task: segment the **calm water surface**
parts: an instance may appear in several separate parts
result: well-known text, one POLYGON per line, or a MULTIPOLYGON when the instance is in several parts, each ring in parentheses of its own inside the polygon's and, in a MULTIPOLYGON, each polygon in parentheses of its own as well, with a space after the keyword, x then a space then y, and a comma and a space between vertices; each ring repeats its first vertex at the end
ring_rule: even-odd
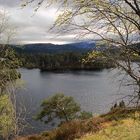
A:
POLYGON ((24 88, 19 91, 18 97, 20 101, 24 103, 28 110, 27 121, 33 126, 25 130, 25 133, 36 133, 45 130, 50 129, 53 127, 50 125, 44 125, 43 123, 36 121, 34 121, 33 116, 39 111, 39 107, 42 101, 43 100, 49 96, 54 95, 54 94, 59 92, 74 97, 75 100, 80 104, 82 109, 88 111, 93 112, 93 114, 99 114, 107 112, 110 108, 113 102, 118 98, 119 98, 119 92, 118 83, 113 76, 115 72, 110 70, 94 71, 84 71, 68 72, 60 73, 46 72, 42 72, 38 69, 26 70, 28 69, 20 69, 20 71, 22 75, 22 79, 23 79, 25 83, 24 88))

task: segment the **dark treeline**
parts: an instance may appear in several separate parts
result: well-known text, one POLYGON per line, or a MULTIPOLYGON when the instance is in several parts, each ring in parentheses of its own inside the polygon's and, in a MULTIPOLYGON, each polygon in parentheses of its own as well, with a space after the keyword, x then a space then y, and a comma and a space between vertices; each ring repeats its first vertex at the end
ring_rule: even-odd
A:
MULTIPOLYGON (((112 49, 107 47, 105 46, 107 45, 101 45, 97 47, 96 48, 95 43, 80 42, 82 43, 77 43, 64 45, 58 46, 60 45, 48 44, 30 44, 22 46, 11 46, 16 52, 23 65, 23 67, 28 68, 40 68, 38 69, 49 71, 62 70, 96 70, 105 68, 109 68, 113 66, 114 66, 111 60, 112 59, 107 59, 106 55, 102 55, 108 53, 106 54, 113 57, 118 55, 117 59, 124 60, 123 56, 125 56, 123 51, 122 50, 112 46, 112 49), (100 55, 94 59, 93 58, 89 61, 85 63, 83 63, 82 59, 87 59, 89 51, 90 53, 94 52, 96 53, 92 55, 98 55, 96 54, 100 55)), ((140 61, 140 57, 136 55, 135 56, 135 52, 139 51, 139 43, 137 43, 127 47, 131 49, 134 54, 132 58, 130 58, 134 61, 140 61)))
POLYGON ((112 65, 108 62, 104 60, 97 60, 93 62, 82 63, 84 62, 82 60, 87 57, 87 54, 85 53, 79 53, 67 52, 69 53, 55 54, 44 54, 42 53, 38 54, 32 53, 34 54, 28 53, 24 53, 18 54, 18 56, 21 61, 23 65, 23 67, 32 69, 33 68, 38 68, 42 70, 43 71, 49 71, 70 70, 96 70, 106 68, 110 68, 111 66, 112 65))

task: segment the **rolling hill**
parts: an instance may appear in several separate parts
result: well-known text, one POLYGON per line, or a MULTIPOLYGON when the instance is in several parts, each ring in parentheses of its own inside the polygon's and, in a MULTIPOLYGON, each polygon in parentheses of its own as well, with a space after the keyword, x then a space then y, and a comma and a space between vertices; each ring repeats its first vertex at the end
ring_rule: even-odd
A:
POLYGON ((96 49, 96 47, 95 42, 77 42, 79 43, 74 43, 61 45, 51 44, 28 44, 20 46, 14 46, 13 44, 12 48, 14 48, 17 52, 22 53, 58 53, 73 52, 82 52, 80 53, 88 52, 92 50, 96 49))

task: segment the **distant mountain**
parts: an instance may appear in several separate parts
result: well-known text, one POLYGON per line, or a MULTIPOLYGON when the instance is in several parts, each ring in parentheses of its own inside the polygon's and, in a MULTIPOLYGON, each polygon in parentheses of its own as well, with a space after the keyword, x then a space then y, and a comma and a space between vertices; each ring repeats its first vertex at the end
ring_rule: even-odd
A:
POLYGON ((12 46, 12 48, 14 48, 17 52, 22 53, 58 53, 73 52, 82 52, 80 53, 88 52, 92 50, 95 50, 96 48, 95 42, 91 42, 90 40, 90 42, 86 41, 87 42, 82 42, 67 44, 62 45, 50 44, 29 44, 21 46, 12 46))

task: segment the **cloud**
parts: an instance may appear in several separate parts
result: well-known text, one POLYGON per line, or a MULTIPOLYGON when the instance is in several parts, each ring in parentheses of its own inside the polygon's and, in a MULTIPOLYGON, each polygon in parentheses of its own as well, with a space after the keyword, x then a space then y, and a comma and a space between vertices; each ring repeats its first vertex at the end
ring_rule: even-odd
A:
POLYGON ((34 14, 34 11, 32 7, 29 7, 29 6, 23 9, 20 7, 21 1, 19 0, 0 0, 0 9, 4 9, 7 11, 8 11, 10 19, 9 18, 9 23, 12 27, 16 27, 17 31, 17 34, 11 43, 15 44, 37 43, 37 42, 41 43, 52 43, 61 44, 65 43, 74 42, 76 41, 75 34, 76 33, 60 33, 58 37, 56 34, 56 30, 54 30, 50 32, 49 30, 52 26, 56 19, 59 13, 57 7, 43 8, 39 9, 37 13, 34 14))
MULTIPOLYGON (((62 31, 61 29, 58 35, 58 30, 54 29, 50 31, 49 29, 52 27, 57 17, 60 13, 63 8, 64 7, 61 7, 58 12, 58 7, 61 5, 53 5, 53 7, 45 8, 45 6, 44 6, 38 10, 39 11, 35 13, 34 10, 34 5, 23 8, 21 8, 21 1, 24 1, 22 0, 0 0, 0 9, 4 9, 9 12, 9 18, 10 16, 9 23, 12 27, 16 27, 17 31, 17 35, 15 37, 11 42, 13 44, 19 44, 38 43, 50 43, 61 44, 74 42, 86 40, 93 38, 96 38, 90 35, 86 38, 80 34, 86 32, 84 31, 80 32, 79 29, 75 29, 75 27, 70 26, 64 27, 64 28, 62 31), (70 30, 69 31, 69 32, 66 31, 70 30)), ((81 21, 82 20, 78 19, 76 21, 81 23, 81 21)))
POLYGON ((15 7, 21 3, 21 0, 0 0, 0 5, 2 5, 6 7, 15 7))

